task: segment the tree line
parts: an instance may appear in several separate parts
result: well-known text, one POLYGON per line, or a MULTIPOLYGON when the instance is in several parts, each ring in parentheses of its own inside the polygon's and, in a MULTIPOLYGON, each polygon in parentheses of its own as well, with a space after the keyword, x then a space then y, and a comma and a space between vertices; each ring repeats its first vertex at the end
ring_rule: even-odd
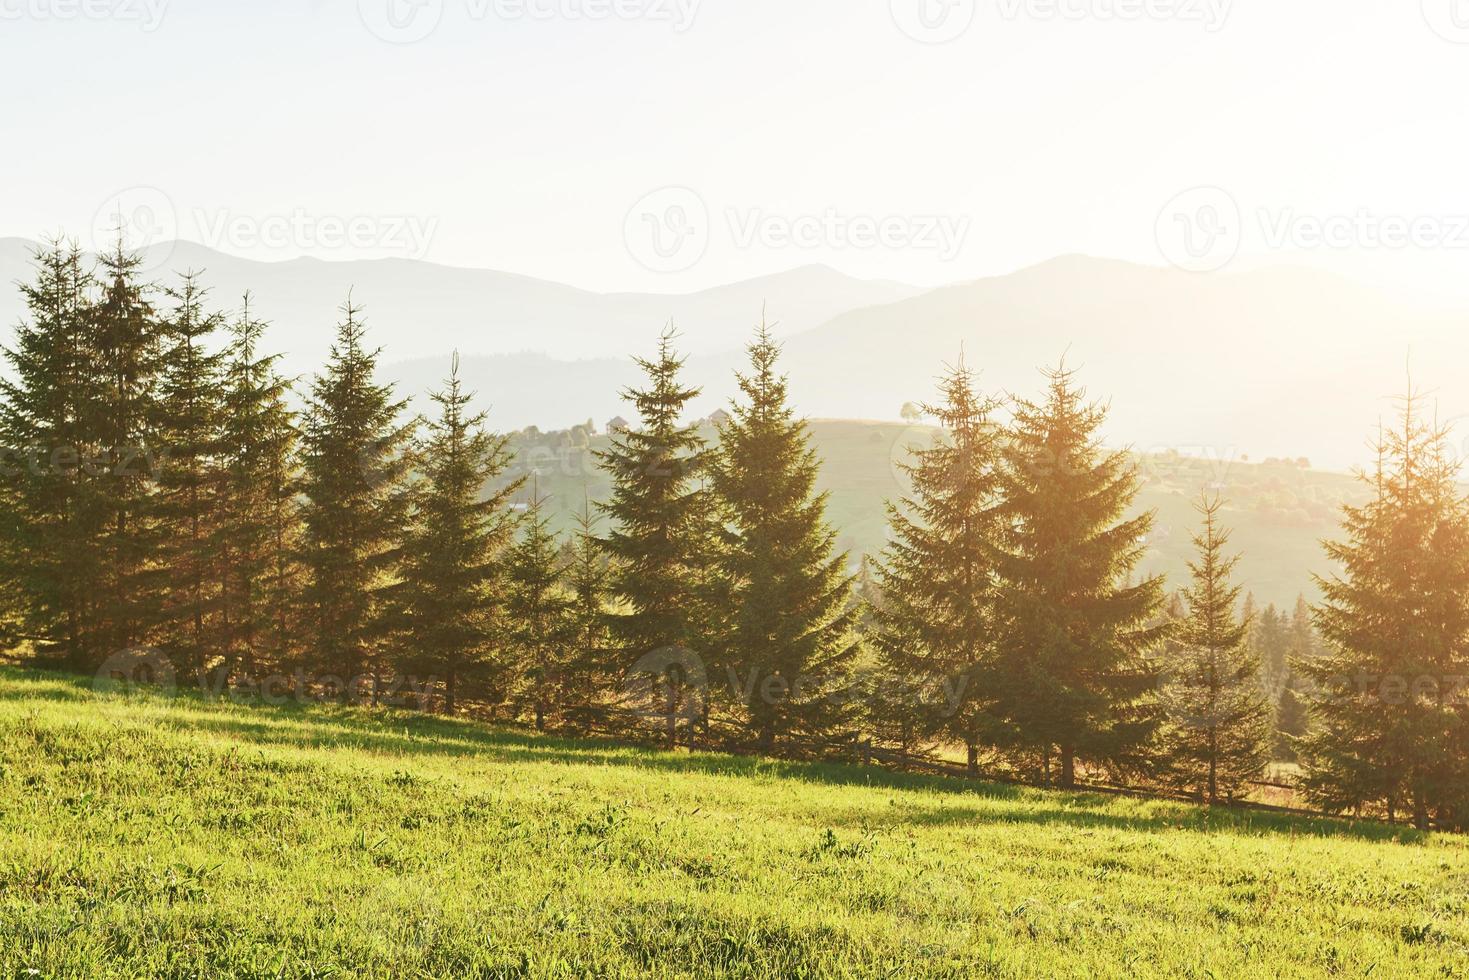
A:
POLYGON ((124 650, 155 650, 176 673, 219 691, 272 672, 288 676, 299 694, 375 703, 411 679, 423 706, 452 713, 468 707, 578 733, 656 721, 668 742, 718 740, 773 752, 802 739, 865 739, 904 749, 962 746, 969 766, 1069 787, 1095 774, 1181 786, 1209 800, 1236 798, 1272 757, 1299 759, 1308 796, 1323 807, 1457 826, 1468 812, 1469 513, 1445 431, 1411 399, 1381 441, 1371 503, 1346 509, 1319 607, 1258 616, 1236 582, 1223 500, 1202 496, 1189 583, 1170 595, 1161 578, 1140 573, 1153 517, 1134 508, 1141 484, 1129 453, 1102 444, 1104 414, 1062 362, 1037 398, 987 396, 962 358, 944 371, 933 402, 912 409, 936 422, 934 438, 909 448, 906 492, 888 504, 889 546, 854 570, 827 521, 810 434, 790 404, 778 345, 763 326, 755 333, 733 403, 711 439, 684 418, 693 390, 667 332, 625 396, 635 420, 594 455, 612 481, 608 500, 587 502, 569 539, 554 534, 537 488, 511 476, 508 444, 473 407, 454 359, 422 418, 380 378, 359 307, 346 301, 326 366, 303 386, 282 375, 247 296, 235 314, 216 311, 198 274, 156 288, 122 245, 93 264, 60 240, 39 250, 0 386, 6 593, 16 635, 36 654, 95 672, 124 650))

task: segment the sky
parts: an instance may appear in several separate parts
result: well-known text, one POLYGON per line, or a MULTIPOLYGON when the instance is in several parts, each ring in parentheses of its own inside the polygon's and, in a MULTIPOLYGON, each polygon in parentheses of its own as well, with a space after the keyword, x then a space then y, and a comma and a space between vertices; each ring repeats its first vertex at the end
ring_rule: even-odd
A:
POLYGON ((1469 295, 1469 0, 292 0, 0 0, 0 80, 6 93, 0 235, 35 238, 61 231, 94 245, 121 214, 135 241, 182 237, 252 259, 402 257, 521 273, 602 291, 682 292, 818 262, 857 276, 933 285, 999 274, 1062 254, 1085 253, 1209 272, 1283 261, 1321 264, 1458 301, 1469 295))

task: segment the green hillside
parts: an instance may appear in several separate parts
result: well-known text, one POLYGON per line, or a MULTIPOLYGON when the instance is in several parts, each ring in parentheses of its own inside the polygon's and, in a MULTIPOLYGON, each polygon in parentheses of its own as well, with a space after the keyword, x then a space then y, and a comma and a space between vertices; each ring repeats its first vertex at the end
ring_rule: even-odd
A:
MULTIPOLYGON (((1144 570, 1167 574, 1172 585, 1182 583, 1192 548, 1190 537, 1197 520, 1193 505, 1202 489, 1218 490, 1227 501, 1226 520, 1235 529, 1231 545, 1244 553, 1237 578, 1261 602, 1290 607, 1301 593, 1310 598, 1318 594, 1310 575, 1328 570, 1319 541, 1335 534, 1341 503, 1362 498, 1362 486, 1350 475, 1313 471, 1294 462, 1254 463, 1242 460, 1214 460, 1168 455, 1140 456, 1145 485, 1137 506, 1158 511, 1158 518, 1144 570)), ((810 423, 817 449, 823 460, 821 487, 830 493, 829 517, 840 534, 841 546, 855 556, 879 552, 887 536, 883 502, 905 490, 899 466, 903 447, 932 437, 932 429, 891 423, 819 420, 810 423)), ((514 439, 520 475, 534 471, 539 494, 549 497, 558 528, 566 531, 586 500, 604 499, 609 485, 586 449, 569 446, 564 432, 535 437, 521 434, 514 439)), ((605 435, 592 439, 591 450, 606 446, 605 435)))
POLYGON ((1469 967, 1469 880, 1464 839, 1382 827, 1215 811, 1180 804, 955 783, 860 768, 654 752, 593 742, 567 742, 438 718, 323 706, 261 707, 148 693, 94 693, 89 682, 9 668, 0 671, 0 969, 4 977, 650 976, 1343 977, 1464 976, 1469 967))

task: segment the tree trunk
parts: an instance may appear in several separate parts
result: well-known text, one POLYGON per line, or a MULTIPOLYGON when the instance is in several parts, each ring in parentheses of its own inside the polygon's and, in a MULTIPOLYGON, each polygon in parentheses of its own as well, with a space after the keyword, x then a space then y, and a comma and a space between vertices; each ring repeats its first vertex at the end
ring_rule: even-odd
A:
POLYGON ((967 771, 972 776, 977 776, 979 772, 978 760, 979 752, 978 746, 975 742, 971 741, 967 743, 967 771))
POLYGON ((457 671, 451 670, 447 672, 447 677, 445 683, 445 713, 452 716, 455 712, 456 704, 456 693, 457 671))
POLYGON ((1075 755, 1074 750, 1071 746, 1063 745, 1060 747, 1061 767, 1060 785, 1064 788, 1075 787, 1075 755))

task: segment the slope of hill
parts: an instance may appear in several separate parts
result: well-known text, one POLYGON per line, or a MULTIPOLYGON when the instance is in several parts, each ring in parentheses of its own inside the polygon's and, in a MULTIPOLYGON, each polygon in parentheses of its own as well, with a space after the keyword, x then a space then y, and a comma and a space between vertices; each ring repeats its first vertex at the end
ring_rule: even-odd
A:
MULTIPOLYGON (((1342 502, 1361 500, 1363 489, 1352 476, 1306 469, 1294 462, 1253 463, 1238 459, 1188 458, 1171 453, 1140 456, 1139 465, 1145 484, 1136 507, 1158 512, 1143 571, 1167 575, 1171 588, 1185 583, 1197 516, 1193 508, 1202 491, 1221 494, 1227 502, 1226 521, 1235 531, 1230 546, 1244 553, 1236 578, 1263 603, 1290 608, 1301 593, 1312 599, 1318 594, 1311 573, 1329 571, 1319 540, 1336 535, 1342 502)), ((879 553, 886 540, 885 502, 908 490, 898 464, 907 446, 931 440, 933 429, 891 423, 815 420, 811 424, 814 445, 823 461, 818 487, 830 495, 828 517, 839 534, 839 546, 856 556, 879 553)), ((562 433, 533 438, 522 432, 512 439, 516 454, 514 475, 536 475, 536 486, 560 531, 568 531, 586 502, 607 499, 610 484, 587 451, 562 446, 562 433)), ((606 446, 605 435, 592 440, 591 450, 606 446)))
POLYGON ((1450 976, 1462 971, 1469 940, 1465 841, 1406 830, 901 776, 867 768, 645 751, 603 743, 563 741, 434 717, 318 706, 268 707, 153 693, 95 694, 88 682, 7 668, 0 675, 0 972, 7 976, 370 976, 943 977, 1450 976))

